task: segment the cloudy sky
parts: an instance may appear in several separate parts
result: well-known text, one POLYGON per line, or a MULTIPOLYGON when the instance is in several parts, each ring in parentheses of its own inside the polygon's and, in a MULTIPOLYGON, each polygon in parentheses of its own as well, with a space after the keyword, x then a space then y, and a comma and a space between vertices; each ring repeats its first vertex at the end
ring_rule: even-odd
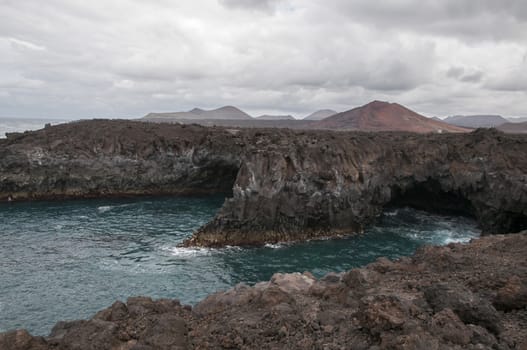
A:
POLYGON ((284 113, 302 116, 320 108, 331 108, 341 111, 378 99, 400 103, 429 116, 444 116, 454 114, 492 113, 508 116, 527 116, 527 0, 334 0, 70 0, 0 0, 0 116, 62 118, 111 117, 139 117, 151 111, 172 111, 235 105, 253 114, 268 113, 284 113))

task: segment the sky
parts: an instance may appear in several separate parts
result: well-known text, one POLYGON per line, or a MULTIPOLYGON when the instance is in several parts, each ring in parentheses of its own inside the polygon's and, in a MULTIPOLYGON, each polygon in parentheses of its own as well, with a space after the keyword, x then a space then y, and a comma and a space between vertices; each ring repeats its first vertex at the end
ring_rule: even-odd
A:
POLYGON ((74 118, 137 118, 149 113, 188 110, 196 107, 212 109, 225 105, 234 105, 252 114, 289 114, 302 117, 318 109, 329 108, 342 111, 376 100, 397 102, 425 115, 441 117, 458 114, 496 114, 527 117, 527 0, 313 0, 89 0, 0 0, 0 117, 74 118))

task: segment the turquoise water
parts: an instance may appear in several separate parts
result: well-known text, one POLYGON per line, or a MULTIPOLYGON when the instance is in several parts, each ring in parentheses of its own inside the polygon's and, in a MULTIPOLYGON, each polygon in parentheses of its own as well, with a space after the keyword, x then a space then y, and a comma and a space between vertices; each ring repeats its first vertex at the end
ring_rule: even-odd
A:
POLYGON ((344 239, 267 246, 260 248, 195 249, 177 248, 177 244, 210 219, 223 202, 221 197, 202 198, 159 198, 19 203, 0 203, 0 331, 24 327, 35 334, 47 334, 58 320, 88 318, 97 311, 110 305, 116 300, 138 295, 177 298, 186 303, 195 303, 211 292, 228 288, 240 282, 253 283, 268 279, 276 272, 310 271, 319 277, 330 271, 341 271, 366 264, 381 256, 393 258, 411 254, 422 244, 445 244, 450 242, 467 241, 479 234, 474 221, 469 219, 435 215, 406 208, 388 211, 380 219, 379 223, 363 235, 344 239))

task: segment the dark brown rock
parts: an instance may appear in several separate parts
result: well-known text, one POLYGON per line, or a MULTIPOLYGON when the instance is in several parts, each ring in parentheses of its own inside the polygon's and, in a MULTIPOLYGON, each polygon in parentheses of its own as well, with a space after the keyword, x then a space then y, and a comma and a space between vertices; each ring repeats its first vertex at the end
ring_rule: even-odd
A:
POLYGON ((517 232, 527 227, 527 195, 524 188, 527 169, 527 136, 503 134, 495 130, 480 130, 464 135, 444 134, 378 133, 244 129, 207 128, 195 125, 181 125, 95 120, 60 125, 6 139, 0 139, 0 200, 6 200, 10 196, 15 200, 170 194, 174 195, 224 193, 229 197, 214 219, 198 231, 186 244, 208 246, 239 245, 259 245, 266 242, 291 241, 359 233, 377 217, 387 205, 409 205, 428 210, 447 211, 475 216, 484 232, 492 233, 517 232))
POLYGON ((463 286, 455 283, 439 283, 433 284, 424 290, 424 294, 429 304, 433 307, 434 311, 438 312, 449 309, 455 312, 464 323, 471 324, 475 324, 486 328, 495 334, 499 334, 502 328, 500 322, 499 314, 489 301, 479 297, 463 286))
POLYGON ((467 345, 471 341, 472 335, 471 329, 462 322, 459 318, 452 310, 447 308, 434 315, 431 322, 431 330, 434 334, 441 335, 444 340, 460 345, 467 345))
POLYGON ((0 333, 0 349, 5 350, 44 350, 49 349, 44 339, 40 337, 34 337, 29 334, 26 330, 17 330, 13 331, 4 333, 0 333))
POLYGON ((527 307, 527 287, 521 280, 518 276, 512 276, 506 283, 503 287, 499 289, 496 297, 494 301, 494 305, 501 310, 508 311, 516 309, 521 309, 527 307))

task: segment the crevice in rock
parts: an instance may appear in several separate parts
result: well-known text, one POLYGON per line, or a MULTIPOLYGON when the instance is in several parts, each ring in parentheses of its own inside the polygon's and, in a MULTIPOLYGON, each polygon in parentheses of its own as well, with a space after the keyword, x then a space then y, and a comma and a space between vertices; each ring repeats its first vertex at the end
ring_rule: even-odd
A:
POLYGON ((194 186, 210 193, 224 194, 226 198, 233 198, 233 187, 236 181, 240 166, 231 162, 218 161, 207 164, 207 166, 200 168, 199 175, 195 180, 194 186))
POLYGON ((510 213, 506 216, 506 220, 509 223, 505 222, 504 226, 507 227, 509 232, 514 233, 520 232, 527 229, 527 216, 517 213, 510 213))
POLYGON ((420 182, 415 182, 405 187, 397 186, 392 187, 392 192, 391 201, 384 206, 387 207, 409 207, 439 214, 464 216, 476 218, 476 211, 470 200, 459 191, 452 191, 444 190, 439 182, 435 179, 427 179, 426 181, 420 182))

